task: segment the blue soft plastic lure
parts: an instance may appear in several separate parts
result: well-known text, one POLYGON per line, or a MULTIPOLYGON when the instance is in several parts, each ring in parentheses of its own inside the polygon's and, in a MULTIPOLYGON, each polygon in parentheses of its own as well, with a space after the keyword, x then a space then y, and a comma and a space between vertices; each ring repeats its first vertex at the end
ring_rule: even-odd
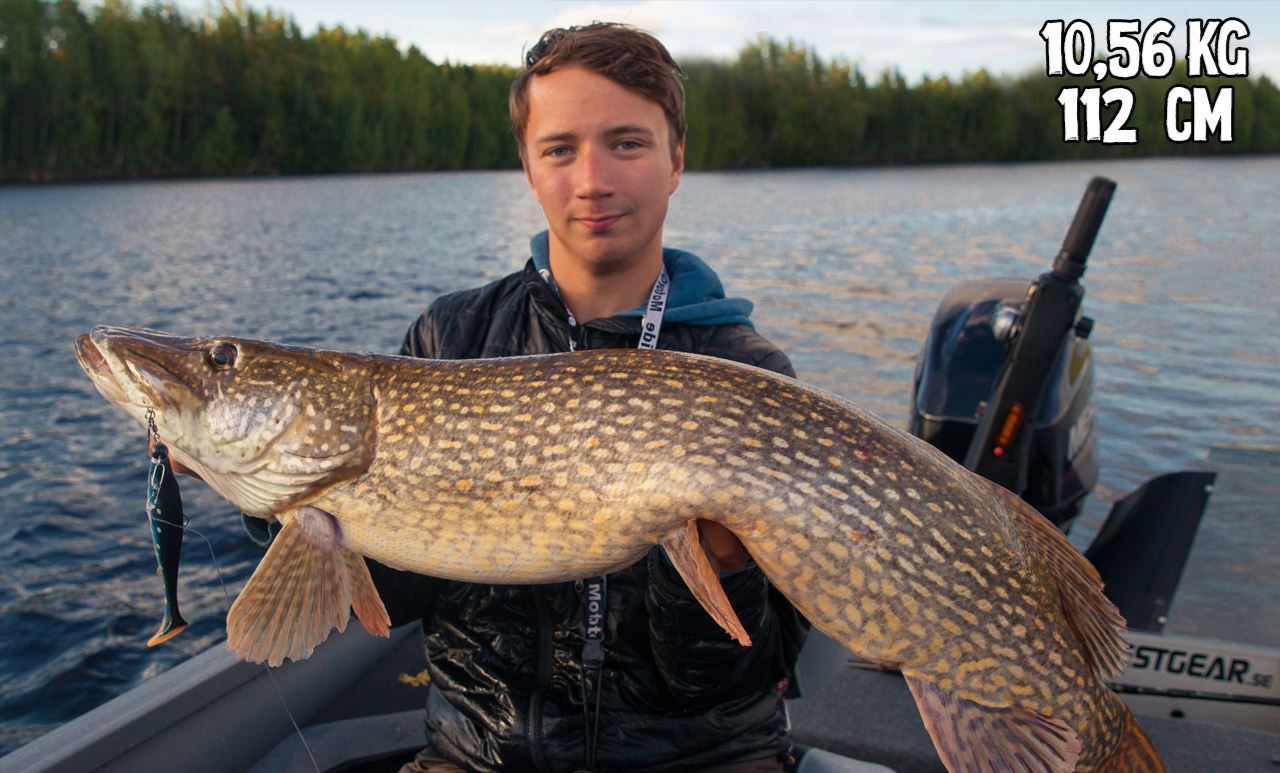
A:
POLYGON ((165 603, 163 619, 157 631, 146 643, 149 648, 173 638, 189 625, 180 614, 177 598, 178 571, 185 524, 179 486, 170 464, 166 446, 157 442, 152 448, 146 511, 151 530, 159 574, 163 581, 165 603))

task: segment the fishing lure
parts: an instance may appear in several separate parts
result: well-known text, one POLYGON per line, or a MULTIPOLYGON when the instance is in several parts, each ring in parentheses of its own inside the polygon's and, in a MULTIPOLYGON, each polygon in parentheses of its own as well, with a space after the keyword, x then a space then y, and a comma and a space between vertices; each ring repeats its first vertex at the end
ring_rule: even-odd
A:
POLYGON ((180 614, 177 598, 178 571, 185 524, 179 486, 169 461, 167 447, 157 441, 152 448, 146 508, 158 567, 157 572, 163 580, 165 605, 163 619, 157 631, 146 643, 149 648, 173 638, 189 625, 180 614))

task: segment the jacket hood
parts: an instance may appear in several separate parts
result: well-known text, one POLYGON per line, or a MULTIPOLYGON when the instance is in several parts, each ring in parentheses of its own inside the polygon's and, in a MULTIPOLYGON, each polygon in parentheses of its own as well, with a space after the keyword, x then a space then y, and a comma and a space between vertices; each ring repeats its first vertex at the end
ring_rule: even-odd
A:
MULTIPOLYGON (((663 261, 672 284, 662 321, 704 326, 734 324, 743 324, 755 329, 749 318, 753 308, 752 302, 742 298, 727 298, 722 284, 715 271, 694 253, 671 248, 663 248, 663 261)), ((555 285, 550 273, 548 232, 544 230, 532 237, 530 244, 532 259, 535 268, 555 291, 555 285)), ((644 303, 614 316, 627 318, 642 318, 644 314, 644 303)))

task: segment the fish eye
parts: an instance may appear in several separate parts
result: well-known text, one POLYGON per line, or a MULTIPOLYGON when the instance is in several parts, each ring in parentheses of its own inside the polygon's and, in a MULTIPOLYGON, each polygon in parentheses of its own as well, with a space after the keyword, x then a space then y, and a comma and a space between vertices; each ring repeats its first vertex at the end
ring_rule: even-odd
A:
POLYGON ((215 369, 220 370, 228 368, 235 364, 237 352, 236 347, 230 344, 225 343, 221 343, 212 347, 208 355, 208 359, 211 366, 215 369))

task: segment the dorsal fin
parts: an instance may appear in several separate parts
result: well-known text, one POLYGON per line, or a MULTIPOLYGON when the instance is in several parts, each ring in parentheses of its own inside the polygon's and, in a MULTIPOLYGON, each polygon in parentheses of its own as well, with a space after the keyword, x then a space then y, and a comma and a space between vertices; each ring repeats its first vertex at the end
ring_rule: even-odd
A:
POLYGON ((999 492, 1018 522, 1025 526, 1022 532, 1028 546, 1046 565, 1067 621, 1080 640, 1085 657, 1099 678, 1105 679, 1119 674, 1127 657, 1127 646, 1122 636, 1126 623, 1117 608, 1103 592, 1103 583, 1097 571, 1051 522, 1028 504, 1001 486, 988 484, 999 492))

